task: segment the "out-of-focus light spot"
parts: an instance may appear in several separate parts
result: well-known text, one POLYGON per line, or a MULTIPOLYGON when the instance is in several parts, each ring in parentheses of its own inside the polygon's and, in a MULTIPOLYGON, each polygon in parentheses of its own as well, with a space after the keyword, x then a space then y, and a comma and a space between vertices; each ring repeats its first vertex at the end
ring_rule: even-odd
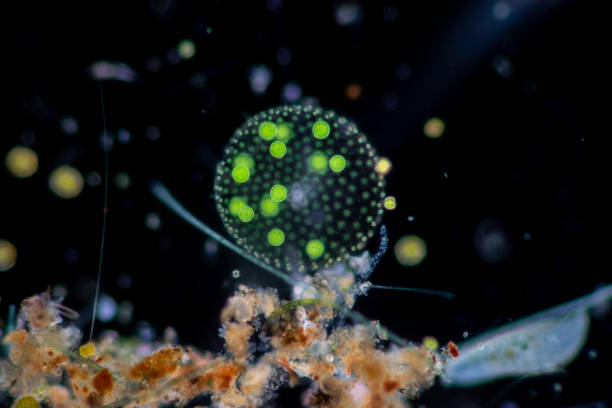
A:
POLYGON ((67 165, 63 165, 53 170, 49 178, 49 187, 54 194, 61 198, 68 199, 76 197, 81 193, 84 183, 83 177, 77 169, 67 165))
POLYGON ((232 276, 235 280, 236 279, 240 278, 240 274, 241 275, 239 270, 238 269, 234 269, 232 272, 232 276))
POLYGON ((115 175, 114 180, 115 185, 118 189, 122 190, 126 190, 127 189, 131 186, 132 182, 131 178, 128 174, 123 172, 120 172, 115 175))
POLYGON ((474 246, 477 253, 483 261, 489 264, 500 264, 507 260, 511 253, 511 245, 509 236, 497 221, 488 219, 479 223, 474 232, 474 246))
POLYGON ((79 129, 79 125, 77 121, 74 117, 67 116, 60 119, 60 126, 63 132, 69 135, 73 135, 77 133, 79 129))
POLYGON ((513 75, 514 69, 513 65, 510 60, 506 57, 502 55, 499 55, 493 58, 492 65, 499 76, 503 78, 508 78, 513 75))
POLYGON ((90 73, 93 78, 99 80, 114 80, 122 82, 129 82, 127 83, 135 82, 138 78, 138 74, 130 67, 127 64, 107 61, 99 61, 92 64, 90 68, 90 73))
POLYGON ((114 145, 114 140, 110 133, 108 132, 103 132, 99 137, 99 145, 101 149, 105 151, 111 151, 114 145))
POLYGON ((390 160, 386 157, 380 157, 376 163, 375 166, 375 172, 383 176, 389 173, 392 167, 392 164, 390 160))
POLYGON ((389 21, 390 22, 395 21, 399 14, 397 8, 396 8, 392 6, 384 6, 383 11, 383 17, 385 21, 389 21))
POLYGON ((394 210, 396 207, 396 200, 394 196, 387 196, 386 198, 385 196, 384 202, 383 204, 385 209, 390 210, 394 210))
POLYGON ((598 354, 597 350, 593 349, 592 349, 587 352, 588 359, 594 360, 598 358, 598 354))
POLYGON ((125 144, 129 143, 131 139, 131 135, 129 131, 125 129, 119 129, 117 133, 117 139, 120 143, 125 144))
POLYGON ((557 382, 556 382, 554 383, 553 384, 553 391, 557 393, 561 393, 563 389, 563 388, 561 384, 557 382))
POLYGON ((435 351, 437 350, 439 346, 439 342, 438 341, 435 337, 431 336, 427 336, 423 338, 422 344, 427 348, 430 350, 435 351))
POLYGON ((353 101, 354 101, 360 98, 362 94, 362 88, 360 84, 354 83, 350 83, 345 89, 345 95, 348 100, 353 101))
POLYGON ((395 75, 398 80, 407 80, 412 74, 412 70, 411 66, 407 63, 400 63, 396 66, 395 71, 395 75))
POLYGON ((93 187, 100 185, 102 180, 100 174, 94 171, 90 171, 86 176, 87 184, 93 187))
MULTIPOLYGON (((204 251, 206 256, 211 257, 217 255, 218 251, 218 244, 215 240, 211 239, 207 239, 204 243, 204 251)), ((237 215, 239 214, 234 214, 237 215)))
POLYGON ((149 126, 145 131, 146 136, 148 140, 154 141, 159 140, 160 136, 161 138, 161 133, 158 127, 154 126, 149 126))
POLYGON ((298 83, 292 81, 284 85, 281 90, 281 100, 286 103, 290 103, 298 101, 302 95, 302 90, 298 83))
POLYGON ((139 338, 145 342, 151 342, 155 337, 155 331, 153 327, 147 322, 143 321, 138 323, 138 325, 137 330, 139 338))
POLYGON ((122 289, 127 289, 131 287, 132 285, 133 280, 131 276, 127 274, 122 274, 117 277, 117 286, 122 289))
POLYGON ((156 231, 160 229, 161 225, 161 219, 158 213, 154 212, 151 212, 146 215, 145 219, 145 223, 146 227, 153 231, 156 231))
POLYGON ((186 60, 190 59, 194 56, 196 52, 196 48, 195 44, 192 40, 188 39, 184 39, 179 42, 177 47, 177 51, 180 57, 186 60))
POLYGON ((5 163, 7 169, 14 177, 21 178, 26 178, 35 174, 38 168, 38 157, 35 151, 25 146, 16 146, 9 150, 6 156, 5 163))
POLYGON ((421 263, 427 254, 427 248, 425 242, 419 237, 415 235, 409 235, 401 238, 397 241, 394 247, 394 253, 398 262, 405 266, 415 266, 421 263))
POLYGON ((464 331, 462 334, 462 337, 465 339, 467 339, 469 335, 468 331, 464 331))
POLYGON ((284 47, 280 47, 277 51, 276 58, 279 65, 283 66, 287 66, 291 63, 292 57, 291 51, 288 48, 284 47))
POLYGON ((96 316, 99 321, 104 322, 109 322, 114 319, 117 312, 117 304, 115 300, 109 295, 104 294, 100 296, 97 307, 97 311, 96 316))
POLYGON ((9 270, 16 264, 17 256, 17 248, 10 242, 4 239, 0 239, 0 272, 5 272, 9 270))
POLYGON ((413 222, 415 219, 415 217, 413 216, 408 216, 407 219, 408 222, 413 222))
POLYGON ((512 11, 512 8, 510 4, 505 1, 497 1, 494 5, 492 10, 492 14, 495 19, 499 20, 503 20, 507 19, 510 15, 512 11))
POLYGON ((528 232, 527 232, 523 234, 523 239, 529 241, 527 240, 531 240, 531 234, 528 232))
POLYGON ((119 303, 118 309, 117 318, 118 323, 123 324, 127 324, 131 322, 133 315, 133 310, 134 308, 131 302, 127 301, 123 301, 119 303))
POLYGON ((68 264, 72 264, 76 263, 79 259, 79 254, 77 250, 73 248, 69 248, 64 251, 64 261, 68 264))
POLYGON ((352 2, 345 2, 337 6, 334 13, 335 19, 338 24, 342 26, 347 26, 355 24, 361 22, 362 16, 362 11, 359 3, 350 1, 352 2))
POLYGON ((63 299, 67 296, 68 292, 68 290, 66 286, 61 284, 56 284, 58 285, 54 285, 51 292, 54 299, 63 299))
POLYGON ((255 95, 263 95, 267 90, 272 80, 272 72, 266 65, 260 64, 262 65, 256 65, 251 67, 248 72, 248 78, 251 90, 255 95))
POLYGON ((423 130, 425 135, 430 138, 437 138, 441 137, 444 132, 445 128, 445 123, 439 117, 434 117, 427 120, 424 125, 423 130))

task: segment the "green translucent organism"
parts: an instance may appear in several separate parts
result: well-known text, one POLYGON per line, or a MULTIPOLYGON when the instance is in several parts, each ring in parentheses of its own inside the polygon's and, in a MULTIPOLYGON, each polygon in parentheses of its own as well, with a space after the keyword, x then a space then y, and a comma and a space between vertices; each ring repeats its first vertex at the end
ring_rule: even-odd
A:
POLYGON ((374 168, 378 158, 375 151, 354 123, 332 111, 310 106, 281 106, 261 112, 246 121, 234 134, 225 150, 223 160, 218 164, 214 190, 217 209, 228 231, 244 250, 273 267, 287 271, 314 271, 321 267, 342 261, 364 249, 377 228, 383 211, 384 179, 374 168))

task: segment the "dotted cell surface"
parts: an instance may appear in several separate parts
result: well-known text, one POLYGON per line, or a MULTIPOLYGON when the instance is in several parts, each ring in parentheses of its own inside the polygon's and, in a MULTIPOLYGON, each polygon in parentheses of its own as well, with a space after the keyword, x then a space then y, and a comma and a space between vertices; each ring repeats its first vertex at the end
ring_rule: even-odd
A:
POLYGON ((384 188, 384 176, 374 171, 378 158, 373 148, 354 123, 332 111, 310 106, 281 106, 261 112, 249 119, 236 131, 225 149, 223 159, 217 166, 214 191, 216 205, 225 227, 243 249, 272 266, 287 271, 314 271, 321 267, 342 261, 363 250, 378 226, 383 212, 384 188))

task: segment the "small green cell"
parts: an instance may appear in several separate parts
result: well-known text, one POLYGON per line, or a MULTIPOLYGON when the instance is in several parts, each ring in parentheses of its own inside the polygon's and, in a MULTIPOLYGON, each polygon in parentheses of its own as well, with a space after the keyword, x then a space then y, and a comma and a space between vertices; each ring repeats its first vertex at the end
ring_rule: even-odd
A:
POLYGON ((272 217, 276 216, 279 212, 279 207, 277 203, 275 202, 270 198, 264 198, 260 203, 260 210, 263 216, 268 217, 272 217))
POLYGON ((249 168, 240 166, 241 167, 235 167, 232 171, 232 178, 238 183, 243 183, 245 182, 249 179, 250 175, 249 168))
POLYGON ((324 152, 316 151, 308 158, 309 165, 311 169, 319 173, 326 173, 328 164, 327 157, 324 152))
POLYGON ((330 133, 330 127, 328 123, 322 120, 319 120, 313 125, 312 130, 313 136, 318 139, 324 139, 328 137, 330 133))
POLYGON ((270 190, 270 195, 271 199, 275 202, 280 202, 284 201, 287 197, 287 190, 285 186, 279 184, 275 184, 270 190))
POLYGON ((274 141, 270 146, 269 150, 271 155, 275 158, 279 159, 283 157, 286 153, 287 149, 285 143, 281 141, 274 141))
POLYGON ((248 171, 253 171, 255 163, 253 159, 249 154, 245 153, 241 153, 234 157, 233 163, 233 167, 245 167, 250 170, 248 171))
POLYGON ((279 246, 283 244, 285 240, 285 235, 283 231, 277 228, 273 228, 268 234, 268 241, 270 245, 275 246, 279 246))
POLYGON ((241 208, 238 215, 241 221, 246 222, 250 222, 254 217, 254 210, 250 207, 246 205, 242 207, 241 208))
POLYGON ((316 240, 310 240, 306 245, 305 250, 308 256, 312 259, 316 259, 320 258, 323 254, 325 250, 325 248, 323 242, 315 239, 316 240))
POLYGON ((277 126, 277 139, 285 142, 291 139, 292 134, 292 130, 290 126, 288 124, 284 123, 279 123, 277 126))
POLYGON ((277 127, 275 123, 268 121, 263 121, 258 127, 258 132, 261 138, 268 141, 274 139, 274 138, 277 134, 277 127))
POLYGON ((239 197, 233 197, 230 201, 229 206, 229 210, 232 215, 237 216, 239 215, 239 212, 241 208, 247 205, 243 198, 239 197))
POLYGON ((329 166, 331 170, 337 173, 343 171, 346 166, 346 162, 345 158, 341 155, 336 154, 329 159, 329 166))

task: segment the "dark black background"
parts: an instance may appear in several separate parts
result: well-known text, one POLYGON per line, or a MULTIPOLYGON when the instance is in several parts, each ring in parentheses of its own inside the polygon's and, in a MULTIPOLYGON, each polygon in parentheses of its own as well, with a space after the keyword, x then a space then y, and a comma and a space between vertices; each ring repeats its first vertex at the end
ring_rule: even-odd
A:
MULTIPOLYGON (((106 127, 113 135, 122 127, 131 133, 130 144, 115 143, 109 154, 110 196, 102 291, 136 306, 133 325, 97 325, 96 332, 113 327, 125 335, 134 334, 137 321, 149 321, 160 333, 166 325, 175 326, 182 342, 219 352, 218 313, 237 283, 277 287, 287 297, 288 287, 223 248, 214 258, 203 255, 205 237, 161 206, 148 191, 149 180, 161 179, 190 210, 218 231, 223 231, 211 197, 214 168, 229 137, 248 115, 281 103, 281 86, 295 80, 305 96, 316 97, 322 106, 354 119, 380 153, 394 162, 386 190, 397 197, 398 208, 384 217, 392 243, 409 232, 426 240, 429 254, 417 268, 399 266, 390 249, 371 278, 373 283, 447 290, 457 294, 455 301, 416 294, 374 291, 357 302, 357 309, 407 338, 418 341, 425 335, 459 342, 464 331, 475 334, 587 293, 609 280, 589 264, 584 223, 583 139, 587 122, 594 119, 586 102, 591 94, 586 82, 592 75, 585 28, 591 13, 584 1, 510 1, 512 12, 505 21, 492 17, 493 1, 411 2, 361 2, 362 22, 344 28, 333 19, 338 3, 309 1, 187 2, 153 0, 146 2, 21 2, 4 13, 14 26, 7 35, 3 59, 4 76, 2 156, 15 144, 28 144, 39 153, 40 168, 31 179, 15 179, 2 169, 2 236, 18 247, 18 265, 0 276, 0 316, 5 316, 9 304, 59 283, 69 287, 66 305, 90 314, 100 244, 103 189, 86 185, 79 198, 60 200, 47 189, 48 173, 60 164, 72 164, 84 174, 103 171, 103 151, 98 143, 104 125, 100 86, 88 73, 92 62, 103 60, 124 62, 140 74, 136 83, 102 82, 106 127), (484 222, 508 236, 507 255, 498 262, 486 262, 475 249, 475 231, 484 222), (266 95, 255 96, 248 85, 248 68, 265 63, 274 75, 266 95), (167 59, 183 38, 193 39, 198 49, 193 59, 172 63, 167 59), (443 117, 447 130, 439 140, 423 136, 422 125, 431 116, 443 117), (514 66, 510 77, 500 76, 493 67, 496 56, 505 56, 514 66), (66 115, 78 119, 79 132, 71 136, 61 131, 60 122, 66 115), (364 93, 358 101, 349 101, 343 92, 349 83, 360 83, 364 93), (130 175, 133 183, 128 190, 118 190, 112 180, 119 171, 130 175), (163 224, 157 232, 147 229, 144 220, 149 212, 158 212, 163 224), (290 64, 280 66, 276 57, 279 47, 291 50, 290 64), (399 80, 395 73, 399 63, 411 66, 411 77, 399 80), (116 278, 126 273, 134 279, 130 289, 119 288, 116 278), (144 136, 149 125, 159 127, 161 137, 154 142, 144 136), (162 62, 158 73, 146 69, 152 58, 162 62), (207 78, 203 87, 192 86, 194 74, 207 78), (66 250, 76 250, 78 261, 66 262, 66 250), (237 282, 230 275, 235 267, 243 274, 237 282)), ((501 396, 525 406, 565 406, 602 400, 607 396, 603 372, 609 353, 610 326, 596 320, 582 355, 561 374, 525 380, 501 396), (586 350, 597 349, 599 359, 587 359, 586 350), (560 394, 552 390, 555 381, 564 387, 560 394)), ((419 400, 428 407, 481 407, 512 381, 503 381, 468 390, 446 389, 437 384, 419 400)), ((299 392, 283 391, 278 406, 295 406, 299 392)))

